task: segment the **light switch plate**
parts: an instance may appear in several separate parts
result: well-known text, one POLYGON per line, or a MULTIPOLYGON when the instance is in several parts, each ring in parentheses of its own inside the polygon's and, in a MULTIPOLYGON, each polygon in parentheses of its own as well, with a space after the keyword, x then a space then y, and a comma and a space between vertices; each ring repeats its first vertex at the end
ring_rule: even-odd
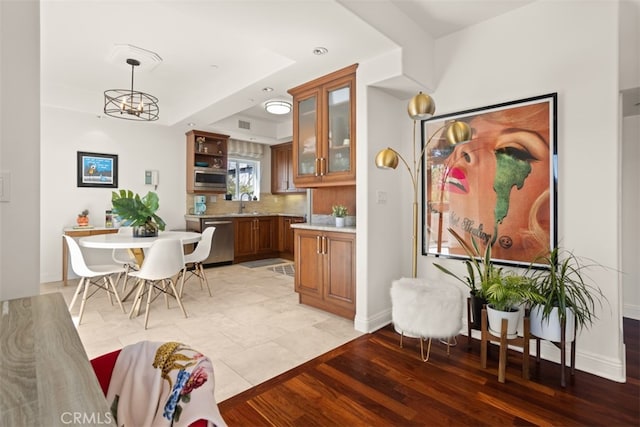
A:
POLYGON ((11 172, 0 172, 0 202, 9 202, 11 194, 11 172))

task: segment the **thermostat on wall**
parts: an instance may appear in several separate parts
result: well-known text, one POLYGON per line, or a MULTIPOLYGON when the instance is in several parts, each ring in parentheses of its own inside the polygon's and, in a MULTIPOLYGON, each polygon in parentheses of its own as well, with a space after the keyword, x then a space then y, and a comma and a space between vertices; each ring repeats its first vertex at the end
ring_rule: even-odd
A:
POLYGON ((159 179, 159 174, 157 170, 146 170, 145 173, 145 185, 153 185, 157 187, 159 179))

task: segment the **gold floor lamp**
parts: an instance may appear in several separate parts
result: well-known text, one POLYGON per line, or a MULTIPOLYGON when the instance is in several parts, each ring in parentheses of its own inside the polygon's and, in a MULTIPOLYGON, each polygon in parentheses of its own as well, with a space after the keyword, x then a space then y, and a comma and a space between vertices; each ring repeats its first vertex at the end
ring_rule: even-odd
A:
POLYGON ((410 175, 413 188, 413 224, 412 247, 412 277, 417 277, 418 217, 418 179, 422 157, 424 156, 427 147, 432 140, 442 129, 447 142, 452 145, 471 140, 471 129, 467 123, 459 121, 453 121, 444 125, 434 132, 417 154, 416 139, 416 128, 417 122, 431 117, 435 111, 435 103, 430 96, 420 92, 411 99, 408 105, 408 114, 413 120, 413 159, 412 166, 393 148, 388 147, 377 153, 375 160, 376 167, 383 169, 396 169, 400 160, 404 163, 410 175))

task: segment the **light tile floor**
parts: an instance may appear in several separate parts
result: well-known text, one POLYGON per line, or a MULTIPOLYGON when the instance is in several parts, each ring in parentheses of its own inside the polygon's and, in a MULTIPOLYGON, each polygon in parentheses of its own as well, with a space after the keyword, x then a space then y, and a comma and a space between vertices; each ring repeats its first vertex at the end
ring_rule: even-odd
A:
MULTIPOLYGON (((78 330, 88 356, 92 358, 142 340, 163 341, 179 341, 189 345, 211 358, 216 372, 216 400, 220 402, 362 335, 354 329, 352 321, 298 303, 298 295, 294 291, 293 278, 273 271, 268 267, 250 269, 239 264, 205 269, 214 296, 210 298, 205 287, 202 291, 197 277, 190 278, 185 285, 183 303, 189 317, 185 319, 175 301, 171 299, 168 310, 162 297, 152 302, 148 329, 144 330, 144 314, 130 320, 115 303, 111 306, 103 290, 88 300, 82 322, 78 330)), ((67 302, 70 302, 78 280, 71 280, 66 288, 59 282, 41 284, 41 293, 62 292, 67 302)), ((77 323, 79 300, 72 311, 72 316, 77 323)), ((132 301, 127 301, 123 304, 128 313, 132 301)))

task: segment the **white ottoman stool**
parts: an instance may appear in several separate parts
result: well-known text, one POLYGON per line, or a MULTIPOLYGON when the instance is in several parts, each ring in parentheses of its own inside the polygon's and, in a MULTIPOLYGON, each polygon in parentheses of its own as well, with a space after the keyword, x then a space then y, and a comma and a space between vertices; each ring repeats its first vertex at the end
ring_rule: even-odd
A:
POLYGON ((441 339, 447 339, 447 355, 450 351, 449 338, 457 336, 462 326, 462 295, 459 289, 454 286, 440 283, 427 283, 424 279, 410 278, 402 278, 393 282, 391 288, 392 314, 392 321, 397 331, 401 333, 400 342, 401 347, 404 334, 420 338, 422 361, 428 362, 432 338, 441 339), (428 337, 429 341, 426 358, 424 354, 423 343, 428 337))

